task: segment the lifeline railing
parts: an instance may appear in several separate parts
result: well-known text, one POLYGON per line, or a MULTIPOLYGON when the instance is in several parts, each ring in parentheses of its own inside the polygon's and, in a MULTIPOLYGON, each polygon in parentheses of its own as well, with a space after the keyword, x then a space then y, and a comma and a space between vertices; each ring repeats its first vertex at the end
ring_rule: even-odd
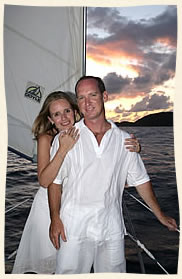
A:
MULTIPOLYGON (((133 227, 130 216, 129 215, 127 207, 123 199, 123 206, 127 215, 129 223, 130 228, 133 232, 134 236, 127 231, 127 235, 136 243, 137 247, 140 247, 155 263, 167 274, 169 274, 165 268, 161 265, 153 255, 145 246, 143 243, 142 244, 138 238, 137 240, 136 234, 133 227)), ((152 209, 145 204, 130 193, 125 189, 125 191, 128 195, 134 199, 143 206, 153 213, 152 209)), ((139 251, 138 252, 138 253, 140 264, 141 269, 142 273, 145 273, 145 269, 142 257, 139 251)), ((175 230, 180 233, 180 230, 178 229, 175 230)))
MULTIPOLYGON (((141 201, 135 197, 135 196, 130 193, 125 189, 125 192, 128 194, 134 199, 141 204, 146 208, 152 212, 153 213, 152 209, 145 204, 141 201)), ((175 230, 180 233, 180 230, 178 229, 175 230)))
MULTIPOLYGON (((158 262, 151 252, 147 249, 143 243, 142 244, 138 238, 137 240, 136 234, 133 227, 130 216, 129 215, 125 202, 123 200, 123 205, 125 209, 125 211, 127 215, 130 226, 130 228, 132 231, 133 235, 131 234, 127 231, 127 235, 137 244, 137 247, 139 247, 162 269, 166 274, 169 274, 165 268, 158 262)), ((11 211, 23 204, 34 197, 34 195, 31 196, 31 197, 6 210, 5 213, 6 214, 11 211)), ((125 189, 125 191, 128 195, 134 199, 139 203, 150 211, 153 212, 149 207, 130 193, 125 189)), ((140 263, 141 271, 143 273, 145 273, 145 269, 142 257, 140 250, 137 250, 140 263)), ((18 250, 14 250, 8 257, 8 260, 12 258, 16 255, 17 251, 18 250)), ((179 229, 175 230, 180 233, 180 231, 179 229)))

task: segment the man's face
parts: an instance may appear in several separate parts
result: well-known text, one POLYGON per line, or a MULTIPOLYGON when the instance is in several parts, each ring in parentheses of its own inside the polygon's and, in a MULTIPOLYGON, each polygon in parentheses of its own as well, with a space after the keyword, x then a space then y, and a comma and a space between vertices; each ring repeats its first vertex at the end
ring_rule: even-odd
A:
POLYGON ((86 79, 81 81, 80 81, 77 86, 77 101, 79 108, 85 119, 91 120, 96 119, 102 114, 104 113, 104 101, 106 101, 108 97, 106 90, 102 95, 98 87, 97 81, 94 79, 86 79))

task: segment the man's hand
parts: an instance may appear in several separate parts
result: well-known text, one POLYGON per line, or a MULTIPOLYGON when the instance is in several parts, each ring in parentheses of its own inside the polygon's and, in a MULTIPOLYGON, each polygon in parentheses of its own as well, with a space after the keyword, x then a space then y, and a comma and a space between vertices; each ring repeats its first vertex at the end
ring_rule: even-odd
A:
POLYGON ((159 221, 171 231, 177 231, 177 225, 175 219, 172 218, 168 216, 164 215, 160 218, 159 217, 159 221))
POLYGON ((64 226, 60 218, 58 217, 54 218, 53 218, 50 225, 49 232, 50 239, 56 249, 59 249, 60 247, 60 243, 59 238, 61 234, 61 236, 62 240, 66 242, 67 241, 64 229, 64 226))
POLYGON ((165 215, 162 211, 160 207, 154 192, 153 189, 152 185, 150 181, 147 182, 137 186, 136 189, 139 194, 146 203, 152 210, 155 215, 159 221, 171 231, 177 231, 177 225, 175 219, 174 219, 171 217, 165 215))

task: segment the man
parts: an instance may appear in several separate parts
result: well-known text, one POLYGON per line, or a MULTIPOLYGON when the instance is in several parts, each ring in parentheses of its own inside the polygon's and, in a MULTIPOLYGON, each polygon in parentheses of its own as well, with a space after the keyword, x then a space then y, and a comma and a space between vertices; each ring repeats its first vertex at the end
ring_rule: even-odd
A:
MULTIPOLYGON (((161 210, 155 196, 148 176, 140 156, 136 153, 128 152, 124 147, 124 139, 129 135, 120 129, 111 121, 106 120, 105 115, 104 103, 109 98, 103 82, 99 77, 84 76, 77 83, 75 89, 79 108, 84 117, 76 126, 80 131, 80 138, 73 148, 67 155, 54 183, 49 186, 48 190, 49 194, 50 214, 51 218, 50 237, 54 245, 58 249, 57 258, 57 264, 56 273, 64 274, 89 273, 93 263, 94 272, 126 272, 126 267, 124 251, 124 241, 125 227, 120 202, 126 181, 129 186, 135 186, 139 194, 153 211, 160 222, 171 230, 176 230, 177 226, 175 220, 165 215, 161 210)), ((52 157, 57 152, 59 141, 56 137, 52 149, 52 157)))

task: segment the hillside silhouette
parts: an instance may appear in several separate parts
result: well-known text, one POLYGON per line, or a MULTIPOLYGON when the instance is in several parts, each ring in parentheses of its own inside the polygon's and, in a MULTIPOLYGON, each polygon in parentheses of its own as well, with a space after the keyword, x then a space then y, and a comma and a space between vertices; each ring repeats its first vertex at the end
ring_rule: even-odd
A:
POLYGON ((173 112, 161 112, 159 113, 151 114, 144 117, 134 122, 123 121, 115 123, 119 126, 155 126, 173 126, 173 112))

